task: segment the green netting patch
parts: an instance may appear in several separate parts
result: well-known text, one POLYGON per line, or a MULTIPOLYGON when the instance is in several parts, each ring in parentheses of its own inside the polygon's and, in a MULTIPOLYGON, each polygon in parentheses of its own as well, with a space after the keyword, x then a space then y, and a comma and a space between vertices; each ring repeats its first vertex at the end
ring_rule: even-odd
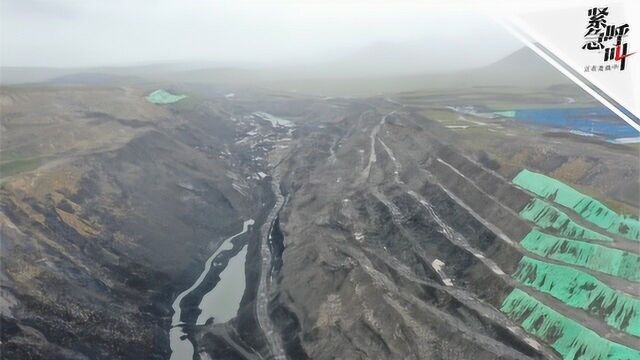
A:
POLYGON ((520 243, 523 248, 537 255, 561 261, 569 264, 581 266, 596 271, 633 281, 640 282, 640 256, 623 250, 615 249, 600 245, 558 237, 544 233, 534 229, 523 238, 520 243))
POLYGON ((152 103, 157 104, 167 104, 174 103, 183 99, 187 97, 186 95, 175 95, 168 92, 162 89, 159 89, 147 95, 146 100, 152 103))
POLYGON ((578 224, 562 211, 543 200, 535 198, 519 213, 523 218, 533 222, 541 228, 546 229, 551 229, 560 235, 565 237, 577 239, 607 241, 612 242, 612 238, 586 228, 578 224))
POLYGON ((519 323, 528 332, 542 339, 547 342, 566 359, 603 360, 621 360, 640 359, 640 351, 625 346, 608 340, 601 337, 591 330, 549 308, 524 292, 516 288, 507 297, 502 303, 501 310, 511 319, 519 323))
POLYGON ((521 260, 513 277, 525 285, 550 295, 572 307, 585 310, 615 328, 636 336, 640 336, 640 301, 624 293, 612 289, 591 275, 570 267, 552 264, 530 258, 525 256, 521 260))
POLYGON ((637 218, 626 215, 621 215, 610 209, 605 205, 599 201, 587 195, 583 194, 560 181, 541 174, 524 169, 513 179, 513 183, 534 193, 539 196, 572 209, 586 220, 610 232, 632 240, 640 241, 640 222, 637 218))

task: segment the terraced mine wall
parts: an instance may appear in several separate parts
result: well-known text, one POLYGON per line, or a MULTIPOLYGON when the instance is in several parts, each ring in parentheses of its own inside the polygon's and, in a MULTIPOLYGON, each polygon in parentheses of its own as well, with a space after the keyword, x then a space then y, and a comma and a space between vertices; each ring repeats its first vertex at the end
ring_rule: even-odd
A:
POLYGON ((566 266, 557 265, 533 259, 525 256, 521 259, 518 269, 512 276, 522 283, 552 296, 573 307, 582 309, 603 320, 612 327, 626 332, 632 335, 640 336, 640 300, 618 291, 612 289, 594 277, 579 270, 566 266))
MULTIPOLYGON (((472 289, 472 291, 496 306, 500 304, 501 299, 498 295, 508 291, 512 288, 506 284, 494 273, 477 259, 473 254, 463 247, 454 243, 441 233, 440 228, 436 221, 422 211, 416 211, 403 223, 407 229, 404 235, 414 237, 426 254, 437 254, 439 259, 445 263, 450 275, 458 279, 464 279, 465 284, 458 285, 472 289)), ((403 195, 393 198, 393 201, 404 214, 406 210, 421 208, 412 197, 403 195)), ((443 210, 446 205, 450 206, 454 204, 440 204, 439 208, 443 210)), ((433 262, 436 258, 428 259, 429 263, 433 262)), ((448 213, 452 213, 452 209, 449 209, 448 213)))
POLYGON ((517 212, 532 200, 532 196, 525 191, 514 186, 511 182, 496 174, 486 170, 479 165, 448 146, 444 146, 438 153, 438 157, 457 169, 461 173, 468 178, 473 180, 478 187, 487 193, 499 199, 502 204, 517 212))
MULTIPOLYGON (((430 202, 434 209, 444 221, 459 232, 469 243, 473 247, 481 251, 487 256, 493 259, 500 268, 508 273, 514 272, 521 256, 512 246, 507 245, 504 241, 500 240, 496 234, 486 227, 479 221, 470 216, 461 216, 461 214, 466 214, 467 210, 450 198, 439 186, 431 184, 426 184, 420 191, 424 198, 430 199, 430 202)), ((420 205, 414 203, 412 206, 416 207, 420 205)))
MULTIPOLYGON (((583 194, 555 179, 523 169, 512 182, 537 196, 518 212, 522 218, 533 224, 533 228, 519 243, 525 253, 512 277, 524 286, 549 295, 571 307, 586 312, 589 317, 606 326, 635 337, 640 337, 640 299, 613 288, 605 282, 606 277, 599 278, 586 272, 585 268, 593 271, 595 275, 600 273, 631 281, 640 281, 640 256, 636 253, 608 246, 616 242, 617 235, 637 242, 637 219, 615 213, 597 200, 583 194), (545 258, 562 262, 561 265, 527 256, 527 252, 545 258), (584 224, 592 223, 603 231, 595 231, 579 224, 578 219, 584 224), (578 216, 573 218, 564 211, 574 211, 578 216)), ((599 335, 580 322, 569 318, 529 295, 519 288, 515 288, 503 301, 501 310, 530 333, 547 341, 566 359, 640 359, 640 352, 599 335)))
POLYGON ((596 333, 573 320, 555 311, 519 289, 514 289, 507 297, 502 304, 501 309, 508 317, 517 322, 528 332, 550 343, 552 347, 566 359, 616 360, 640 358, 640 351, 616 343, 600 337, 596 333))
MULTIPOLYGON (((424 276, 418 271, 414 271, 426 282, 417 288, 422 300, 455 315, 447 321, 462 321, 475 324, 487 336, 497 339, 534 358, 538 357, 537 351, 515 334, 504 330, 504 320, 485 313, 486 309, 477 305, 476 301, 460 295, 459 287, 477 295, 497 308, 501 305, 502 295, 511 291, 512 287, 494 274, 469 252, 450 241, 441 232, 437 223, 414 198, 398 188, 387 188, 383 196, 398 210, 395 215, 402 214, 402 219, 393 219, 394 213, 379 197, 371 195, 365 196, 369 216, 380 219, 382 226, 372 228, 385 230, 376 234, 367 234, 365 242, 376 243, 378 247, 385 246, 385 251, 415 269, 413 265, 421 255, 437 254, 439 260, 445 263, 451 275, 460 280, 455 288, 439 284, 437 273, 424 276), (401 238, 407 239, 411 238, 419 243, 419 247, 406 246, 414 241, 401 241, 401 238), (415 249, 420 249, 420 254, 415 253, 415 249)), ((449 223, 450 219, 460 219, 462 209, 454 202, 445 202, 435 201, 438 205, 438 215, 447 217, 445 222, 449 223)), ((489 231, 483 231, 483 224, 474 221, 466 231, 471 234, 483 233, 491 236, 489 231)), ((442 322, 441 314, 429 319, 441 331, 446 327, 442 322)), ((437 187, 431 189, 438 198, 448 199, 447 194, 437 187)), ((384 268, 388 266, 381 258, 371 260, 377 268, 384 268)), ((403 276, 399 274, 393 279, 399 283, 405 283, 403 276)), ((390 271, 395 272, 394 267, 387 267, 390 271)), ((423 266, 429 266, 423 262, 423 266)))
POLYGON ((599 272, 633 281, 640 281, 640 256, 626 251, 621 250, 577 240, 554 236, 534 229, 521 240, 520 245, 529 251, 540 256, 564 262, 568 264, 580 266, 599 272))
POLYGON ((448 193, 443 198, 436 184, 425 184, 420 191, 437 209, 455 229, 468 235, 472 246, 482 251, 516 281, 516 286, 503 292, 499 307, 504 314, 522 326, 525 331, 546 341, 565 359, 640 359, 640 353, 634 345, 634 337, 640 338, 640 299, 618 289, 628 287, 627 283, 615 285, 616 280, 636 282, 640 281, 640 256, 631 249, 623 250, 623 238, 635 241, 636 218, 615 213, 601 202, 585 195, 555 179, 525 170, 510 182, 445 145, 426 164, 426 168, 448 193), (494 234, 483 241, 467 231, 468 227, 456 221, 454 216, 439 204, 462 201, 471 212, 490 223, 478 228, 489 228, 494 234), (517 246, 509 246, 495 236, 502 231, 517 246), (533 297, 527 293, 540 292, 541 297, 533 297), (567 306, 560 306, 550 298, 554 298, 567 306), (576 313, 567 312, 572 307, 576 313))
MULTIPOLYGON (((515 212, 509 208, 505 208, 485 192, 480 188, 470 185, 469 181, 445 164, 439 161, 433 161, 428 169, 432 173, 437 177, 438 181, 459 198, 479 215, 485 219, 490 219, 493 224, 504 232, 507 236, 515 241, 525 236, 530 229, 530 225, 515 212)), ((519 190, 512 186, 512 191, 518 196, 519 190)), ((464 175, 469 179, 478 179, 468 175, 464 175)), ((503 193, 506 198, 506 188, 503 193)), ((480 169, 479 174, 483 171, 480 169)))
POLYGON ((587 195, 583 194, 571 187, 557 180, 547 176, 524 169, 513 179, 513 183, 543 198, 572 209, 586 220, 612 233, 620 235, 631 240, 640 241, 640 221, 636 218, 621 215, 610 209, 601 202, 587 195))
POLYGON ((605 241, 610 242, 614 240, 610 237, 599 233, 586 228, 578 224, 562 211, 545 201, 537 198, 523 208, 520 214, 523 218, 532 222, 539 227, 546 230, 554 232, 566 237, 590 240, 605 241))

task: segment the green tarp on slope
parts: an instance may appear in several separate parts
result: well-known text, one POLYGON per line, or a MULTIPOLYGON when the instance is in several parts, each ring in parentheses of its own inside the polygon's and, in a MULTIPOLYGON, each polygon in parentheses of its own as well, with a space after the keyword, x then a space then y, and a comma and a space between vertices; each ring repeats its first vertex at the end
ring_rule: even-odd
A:
POLYGON ((572 240, 543 233, 534 229, 521 240, 520 244, 527 250, 541 256, 561 261, 570 264, 581 266, 596 271, 634 281, 640 281, 640 256, 623 250, 609 248, 601 245, 572 240))
POLYGON ((168 92, 162 89, 160 89, 151 93, 146 97, 147 101, 156 104, 167 104, 174 103, 183 99, 187 97, 186 95, 175 95, 168 92))
POLYGON ((586 220, 612 233, 617 234, 629 239, 639 241, 640 239, 640 220, 627 216, 619 215, 599 201, 593 198, 581 193, 560 181, 544 175, 524 169, 513 179, 513 183, 542 197, 572 209, 586 220))
POLYGON ((610 326, 636 336, 640 336, 640 301, 626 294, 612 289, 594 277, 579 270, 566 266, 562 266, 539 261, 525 256, 521 260, 513 277, 525 285, 532 287, 538 290, 551 295, 569 306, 585 310, 595 317, 605 320, 610 326))
POLYGON ((528 332, 550 343, 553 348, 561 354, 564 359, 595 360, 625 360, 640 359, 640 351, 632 349, 623 345, 604 339, 591 330, 549 308, 519 289, 514 289, 502 303, 501 310, 511 319, 519 323, 528 332))
POLYGON ((552 229, 562 236, 576 239, 608 241, 613 241, 612 238, 586 228, 576 223, 567 215, 559 209, 555 207, 543 200, 535 198, 519 213, 523 218, 533 222, 541 228, 546 229, 552 229))

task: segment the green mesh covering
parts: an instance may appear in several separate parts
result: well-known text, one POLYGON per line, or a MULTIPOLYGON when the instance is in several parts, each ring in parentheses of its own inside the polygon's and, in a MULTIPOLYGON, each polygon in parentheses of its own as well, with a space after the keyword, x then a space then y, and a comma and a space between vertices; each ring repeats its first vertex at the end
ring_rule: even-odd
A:
POLYGON ((556 312, 519 289, 514 289, 502 304, 501 309, 508 317, 517 322, 528 332, 542 339, 547 342, 566 359, 603 360, 621 360, 640 359, 640 351, 632 349, 623 345, 604 339, 591 330, 584 327, 578 323, 556 312))
POLYGON ((576 223, 563 212, 545 201, 535 198, 519 213, 524 218, 533 222, 541 228, 546 229, 552 229, 560 235, 571 238, 589 240, 614 241, 609 237, 586 228, 576 223))
POLYGON ((186 95, 175 95, 168 92, 162 89, 160 89, 153 92, 146 97, 147 101, 156 104, 167 104, 174 103, 183 99, 187 97, 186 95))
POLYGON ((582 266, 592 270, 634 281, 640 281, 640 256, 622 250, 609 248, 604 246, 573 240, 563 238, 543 233, 534 229, 521 240, 520 244, 527 250, 538 255, 557 260, 570 264, 582 266))
POLYGON ((551 295, 569 306, 582 309, 587 311, 597 318, 603 319, 606 323, 615 328, 626 332, 632 335, 640 336, 640 301, 626 294, 612 289, 594 277, 574 268, 552 264, 530 258, 525 256, 521 260, 513 277, 525 285, 532 287, 538 290, 551 295))
POLYGON ((640 221, 636 218, 620 215, 610 209, 602 203, 595 199, 579 192, 571 187, 562 182, 547 176, 524 169, 513 179, 513 183, 538 195, 539 196, 574 210, 582 217, 586 220, 612 233, 617 234, 632 240, 640 241, 640 221))

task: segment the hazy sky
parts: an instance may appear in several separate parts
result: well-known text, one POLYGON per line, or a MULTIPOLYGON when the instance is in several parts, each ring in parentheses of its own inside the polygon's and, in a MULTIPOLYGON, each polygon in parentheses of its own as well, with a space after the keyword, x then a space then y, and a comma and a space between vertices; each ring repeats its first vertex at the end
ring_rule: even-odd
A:
POLYGON ((174 0, 1 0, 0 18, 0 60, 3 66, 41 66, 64 67, 139 64, 175 61, 209 61, 272 64, 300 61, 324 61, 336 59, 375 43, 385 42, 406 43, 424 47, 426 51, 452 52, 452 57, 476 52, 478 56, 466 56, 469 67, 480 65, 500 58, 522 46, 504 30, 480 14, 471 12, 463 6, 447 7, 438 4, 447 2, 316 0, 312 1, 174 0))

